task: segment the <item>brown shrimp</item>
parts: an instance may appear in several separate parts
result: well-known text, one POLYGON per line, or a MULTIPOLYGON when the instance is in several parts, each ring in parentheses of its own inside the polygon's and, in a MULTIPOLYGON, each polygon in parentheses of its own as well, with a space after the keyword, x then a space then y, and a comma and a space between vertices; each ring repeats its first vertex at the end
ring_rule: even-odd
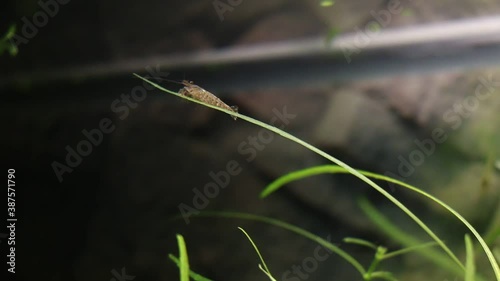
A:
MULTIPOLYGON (((209 92, 195 84, 191 81, 183 80, 182 83, 185 87, 180 90, 179 94, 183 95, 214 106, 238 113, 238 107, 234 106, 229 106, 213 94, 209 92)), ((235 121, 237 118, 236 116, 231 116, 235 121)))

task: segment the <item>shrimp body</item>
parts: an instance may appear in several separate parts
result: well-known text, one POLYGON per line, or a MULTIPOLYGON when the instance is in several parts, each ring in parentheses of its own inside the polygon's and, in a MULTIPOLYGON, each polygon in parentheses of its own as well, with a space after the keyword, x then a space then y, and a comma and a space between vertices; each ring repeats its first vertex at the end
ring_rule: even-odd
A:
MULTIPOLYGON (((220 99, 213 94, 209 92, 195 84, 191 81, 183 80, 182 83, 185 86, 179 92, 179 94, 192 98, 205 103, 237 113, 239 108, 235 106, 230 106, 225 103, 220 99)), ((237 118, 236 116, 231 116, 235 121, 237 118)))

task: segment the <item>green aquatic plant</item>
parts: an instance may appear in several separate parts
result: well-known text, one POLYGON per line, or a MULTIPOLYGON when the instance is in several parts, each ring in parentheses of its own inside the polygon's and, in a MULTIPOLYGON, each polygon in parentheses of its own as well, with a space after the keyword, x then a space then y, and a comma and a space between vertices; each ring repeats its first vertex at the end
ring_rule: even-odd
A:
POLYGON ((209 104, 169 90, 139 75, 133 74, 138 78, 162 91, 216 110, 218 110, 261 127, 269 130, 312 151, 330 161, 336 165, 327 169, 338 169, 343 172, 348 173, 358 178, 376 190, 397 206, 425 231, 443 250, 449 257, 457 265, 465 272, 467 272, 466 267, 440 238, 417 216, 402 203, 376 183, 371 179, 379 179, 398 184, 405 187, 426 197, 440 205, 451 213, 461 221, 472 233, 478 241, 486 255, 494 272, 497 281, 500 281, 500 268, 491 250, 484 240, 474 227, 458 213, 445 203, 431 195, 417 188, 412 186, 388 177, 354 169, 345 163, 314 146, 280 129, 239 113, 214 105, 209 104))
MULTIPOLYGON (((343 242, 367 246, 375 250, 374 258, 368 267, 363 266, 356 258, 338 246, 304 229, 286 222, 272 218, 252 214, 235 212, 226 212, 206 211, 194 216, 201 218, 221 218, 247 220, 259 222, 271 225, 297 234, 316 243, 342 258, 356 270, 364 281, 369 281, 377 279, 396 280, 393 276, 391 272, 379 270, 378 269, 381 262, 407 253, 418 251, 437 245, 435 242, 422 243, 417 245, 390 252, 384 246, 377 246, 370 242, 355 238, 345 238, 343 242)), ((257 247, 248 234, 244 232, 247 237, 250 241, 258 255, 263 265, 259 264, 259 269, 265 273, 271 280, 275 280, 263 259, 257 247)), ((174 220, 181 219, 181 215, 173 218, 174 220)))
POLYGON ((179 258, 172 254, 168 255, 170 260, 171 260, 178 266, 180 274, 180 281, 188 281, 190 276, 194 281, 212 281, 212 280, 204 277, 194 272, 189 269, 189 264, 186 244, 182 235, 177 234, 177 238, 179 251, 179 258))
POLYGON ((261 262, 258 266, 261 271, 272 281, 276 281, 276 280, 272 275, 261 254, 258 248, 250 236, 243 228, 239 227, 238 228, 239 230, 243 232, 243 233, 247 238, 252 245, 258 256, 261 262))

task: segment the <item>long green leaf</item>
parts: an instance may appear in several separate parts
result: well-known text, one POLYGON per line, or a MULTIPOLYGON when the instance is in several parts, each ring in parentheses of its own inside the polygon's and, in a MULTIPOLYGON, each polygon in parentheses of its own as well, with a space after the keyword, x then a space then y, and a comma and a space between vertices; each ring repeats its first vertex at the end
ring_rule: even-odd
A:
POLYGON ((189 264, 187 250, 183 236, 179 234, 176 235, 177 238, 179 251, 180 279, 182 281, 189 281, 189 264))
POLYGON ((241 231, 242 231, 247 238, 249 240, 257 254, 260 260, 263 267, 264 268, 262 268, 259 263, 259 267, 272 281, 276 281, 276 280, 272 275, 263 258, 258 248, 250 236, 243 228, 239 227, 237 228, 241 231))
MULTIPOLYGON (((189 270, 189 275, 193 280, 198 281, 214 281, 212 280, 207 278, 199 274, 198 274, 191 270, 189 270)), ((179 259, 172 254, 169 254, 168 256, 180 269, 181 265, 179 259)))
MULTIPOLYGON (((495 273, 497 281, 500 281, 500 270, 493 254, 487 244, 482 237, 477 231, 465 218, 444 202, 430 194, 411 185, 401 181, 382 175, 362 170, 358 170, 358 172, 370 178, 384 181, 396 184, 415 192, 435 202, 447 210, 457 218, 471 231, 482 247, 487 256, 491 266, 495 273)), ((291 172, 277 179, 268 185, 261 193, 260 197, 266 197, 288 183, 311 176, 327 173, 351 173, 348 170, 336 165, 324 165, 322 166, 318 166, 291 172)), ((459 263, 464 271, 465 267, 459 263)))
POLYGON ((475 279, 475 266, 474 253, 473 244, 468 234, 466 234, 464 238, 465 240, 466 258, 465 277, 465 281, 474 281, 475 279))
MULTIPOLYGON (((346 252, 333 244, 322 238, 314 234, 303 229, 288 223, 275 219, 257 215, 245 213, 233 212, 228 212, 204 211, 198 214, 192 216, 197 217, 214 217, 221 218, 238 219, 242 219, 256 221, 272 225, 295 233, 301 236, 311 240, 317 243, 338 255, 354 267, 360 274, 362 277, 366 272, 363 267, 356 259, 346 252)), ((174 219, 182 219, 181 215, 174 217, 174 219)))

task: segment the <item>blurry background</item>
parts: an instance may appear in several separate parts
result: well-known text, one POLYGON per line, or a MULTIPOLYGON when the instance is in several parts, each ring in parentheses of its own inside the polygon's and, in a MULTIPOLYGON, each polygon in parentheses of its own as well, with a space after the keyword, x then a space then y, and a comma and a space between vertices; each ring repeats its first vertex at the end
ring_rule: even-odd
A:
MULTIPOLYGON (((220 97, 230 105, 237 105, 242 113, 276 125, 332 154, 354 167, 392 176, 425 189, 458 210, 498 247, 500 179, 500 115, 499 22, 500 4, 496 1, 334 1, 209 1, 115 1, 45 0, 39 1, 3 1, 0 32, 6 32, 10 24, 17 24, 18 56, 1 55, 0 84, 4 155, 2 164, 17 170, 17 279, 27 280, 178 280, 178 271, 166 254, 176 253, 175 232, 185 235, 193 270, 215 280, 265 280, 253 249, 235 226, 243 226, 259 246, 272 272, 281 280, 360 280, 357 271, 333 254, 306 275, 286 274, 313 254, 317 245, 289 232, 256 222, 221 219, 191 219, 191 223, 168 220, 179 213, 180 204, 193 205, 194 191, 215 180, 209 174, 227 170, 227 164, 237 162, 241 169, 204 210, 233 210, 274 217, 302 227, 344 248, 369 266, 374 251, 342 243, 343 236, 360 237, 396 250, 401 246, 386 236, 359 209, 356 199, 366 197, 404 230, 426 241, 431 240, 388 201, 357 180, 345 175, 320 176, 294 183, 263 201, 257 195, 267 184, 284 173, 328 162, 299 146, 245 122, 153 90, 132 76, 132 72, 175 80, 189 79, 220 97)), ((463 227, 442 209, 404 190, 385 184, 385 188, 419 214, 459 253, 463 253, 463 227)), ((396 273, 401 280, 454 280, 454 275, 413 254, 387 263, 387 269, 396 273)), ((162 85, 176 91, 181 86, 159 80, 162 85)), ((488 267, 481 255, 478 259, 479 270, 488 267)), ((5 239, 0 245, 5 253, 5 239)))

